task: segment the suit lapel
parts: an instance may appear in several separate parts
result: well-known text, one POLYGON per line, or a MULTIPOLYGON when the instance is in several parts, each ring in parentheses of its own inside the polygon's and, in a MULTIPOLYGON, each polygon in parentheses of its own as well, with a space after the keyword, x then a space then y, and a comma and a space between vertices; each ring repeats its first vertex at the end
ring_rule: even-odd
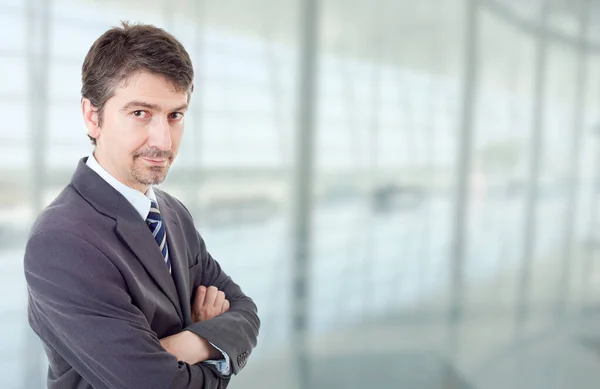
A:
MULTIPOLYGON (((176 288, 165 264, 164 259, 158 248, 157 244, 145 223, 141 219, 137 220, 117 216, 117 221, 116 232, 135 254, 138 258, 146 270, 151 276, 163 292, 173 304, 181 320, 183 319, 176 288)), ((169 244, 169 255, 171 255, 171 247, 169 244)))
MULTIPOLYGON (((185 260, 185 243, 182 232, 175 222, 176 214, 166 206, 164 215, 171 260, 174 274, 169 274, 162 255, 148 227, 134 208, 120 193, 86 165, 87 158, 82 158, 72 178, 71 183, 78 192, 99 212, 113 218, 116 222, 116 233, 138 258, 140 262, 162 291, 173 304, 180 319, 183 323, 185 318, 189 317, 189 303, 182 299, 183 304, 179 304, 183 294, 183 290, 187 284, 187 263, 181 261, 185 260), (182 314, 182 305, 186 311, 186 316, 182 314), (174 277, 177 284, 177 290, 174 282, 174 277)), ((165 203, 161 200, 159 207, 165 203)))
POLYGON ((189 280, 187 254, 186 250, 187 248, 184 232, 179 222, 177 213, 170 208, 160 197, 158 197, 161 214, 165 223, 167 234, 167 240, 172 268, 172 279, 174 280, 183 316, 183 321, 185 326, 191 324, 191 313, 190 309, 191 297, 189 291, 189 280))

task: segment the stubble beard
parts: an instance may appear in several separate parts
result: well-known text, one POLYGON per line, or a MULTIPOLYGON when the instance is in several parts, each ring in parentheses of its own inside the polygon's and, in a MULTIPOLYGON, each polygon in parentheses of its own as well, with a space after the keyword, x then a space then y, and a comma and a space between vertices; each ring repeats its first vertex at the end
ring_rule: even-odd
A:
POLYGON ((132 167, 132 175, 135 180, 139 183, 146 186, 155 185, 159 185, 165 180, 169 170, 170 165, 168 162, 166 166, 139 166, 142 165, 135 160, 132 167))
POLYGON ((149 150, 139 150, 134 153, 131 171, 133 179, 144 186, 157 185, 161 184, 165 180, 174 157, 173 153, 170 151, 162 151, 154 149, 149 150), (146 166, 143 161, 140 160, 141 157, 167 159, 165 166, 146 166))

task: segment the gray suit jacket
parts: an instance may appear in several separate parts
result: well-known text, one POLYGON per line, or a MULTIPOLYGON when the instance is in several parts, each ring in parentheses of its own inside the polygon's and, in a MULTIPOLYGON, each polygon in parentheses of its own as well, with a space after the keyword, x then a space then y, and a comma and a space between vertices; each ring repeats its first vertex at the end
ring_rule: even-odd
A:
POLYGON ((172 272, 171 276, 150 230, 132 205, 119 193, 87 166, 84 158, 79 163, 70 183, 40 215, 33 226, 26 248, 24 264, 29 296, 29 321, 32 328, 42 340, 49 360, 48 387, 60 389, 81 388, 111 389, 222 388, 227 386, 229 378, 220 376, 215 367, 204 364, 189 365, 179 361, 160 346, 159 339, 188 329, 214 344, 230 356, 234 375, 242 369, 256 344, 260 323, 255 305, 225 273, 207 251, 203 240, 196 230, 189 212, 177 199, 160 190, 155 190, 160 210, 166 225, 172 272), (223 291, 230 302, 229 311, 210 320, 192 323, 191 308, 195 290, 199 285, 214 286, 223 291))

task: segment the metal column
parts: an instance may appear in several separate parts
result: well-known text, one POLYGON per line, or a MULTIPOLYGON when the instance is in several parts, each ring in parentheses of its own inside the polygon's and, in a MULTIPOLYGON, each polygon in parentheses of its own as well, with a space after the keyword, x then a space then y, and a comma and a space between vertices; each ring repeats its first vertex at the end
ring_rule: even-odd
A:
POLYGON ((292 227, 293 264, 292 269, 293 284, 292 299, 292 349, 296 378, 300 389, 308 388, 310 379, 309 362, 307 354, 308 328, 308 292, 309 288, 308 277, 311 244, 312 196, 312 191, 314 176, 314 158, 315 110, 317 77, 316 77, 319 16, 319 0, 304 0, 298 2, 300 9, 300 43, 297 84, 298 96, 297 124, 295 142, 295 167, 293 181, 292 227))
POLYGON ((465 291, 464 284, 464 264, 469 196, 469 176, 471 171, 472 159, 474 116, 476 101, 476 87, 478 76, 478 66, 479 4, 478 0, 465 0, 466 11, 464 35, 465 49, 464 53, 465 59, 464 63, 462 107, 460 115, 459 130, 460 137, 457 152, 456 185, 454 213, 452 221, 452 237, 450 259, 450 296, 448 318, 449 351, 452 355, 457 349, 456 343, 458 327, 462 318, 465 291))
POLYGON ((568 302, 569 296, 571 269, 570 263, 572 259, 574 240, 575 220, 577 209, 577 196, 579 192, 580 178, 580 169, 581 141, 583 129, 583 120, 587 78, 586 54, 587 56, 586 43, 588 38, 589 14, 589 0, 585 0, 581 3, 580 16, 578 58, 576 88, 574 103, 574 112, 573 135, 571 141, 570 150, 569 171, 571 175, 568 181, 568 195, 566 213, 566 222, 565 241, 563 246, 561 276, 558 290, 557 303, 558 301, 557 312, 558 317, 564 315, 568 302))
POLYGON ((521 263, 521 272, 518 286, 517 309, 515 327, 515 334, 519 333, 522 326, 527 319, 529 306, 529 294, 531 279, 531 264, 534 253, 534 245, 537 230, 536 226, 538 191, 538 181, 540 168, 542 144, 543 116, 545 105, 545 89, 547 62, 547 48, 548 44, 547 33, 547 23, 549 11, 549 0, 544 0, 541 5, 535 61, 534 101, 532 129, 529 170, 528 180, 529 184, 526 201, 525 218, 524 245, 521 263))
MULTIPOLYGON (((28 79, 27 89, 30 145, 31 155, 30 186, 31 206, 35 214, 39 213, 44 205, 43 194, 46 185, 44 179, 46 175, 45 167, 46 163, 48 120, 48 88, 50 33, 50 14, 51 4, 50 0, 27 0, 26 6, 27 32, 27 55, 26 59, 28 79)), ((24 388, 38 389, 44 387, 45 379, 42 375, 43 351, 39 340, 32 330, 28 329, 25 340, 24 355, 22 355, 24 388)))

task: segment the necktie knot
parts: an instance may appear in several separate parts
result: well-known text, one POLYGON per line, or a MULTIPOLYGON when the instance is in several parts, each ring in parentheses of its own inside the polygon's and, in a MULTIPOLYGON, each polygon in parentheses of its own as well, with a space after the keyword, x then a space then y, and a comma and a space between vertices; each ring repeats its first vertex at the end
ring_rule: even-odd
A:
POLYGON ((146 221, 149 224, 162 222, 162 218, 157 204, 154 200, 151 200, 151 205, 146 221))

